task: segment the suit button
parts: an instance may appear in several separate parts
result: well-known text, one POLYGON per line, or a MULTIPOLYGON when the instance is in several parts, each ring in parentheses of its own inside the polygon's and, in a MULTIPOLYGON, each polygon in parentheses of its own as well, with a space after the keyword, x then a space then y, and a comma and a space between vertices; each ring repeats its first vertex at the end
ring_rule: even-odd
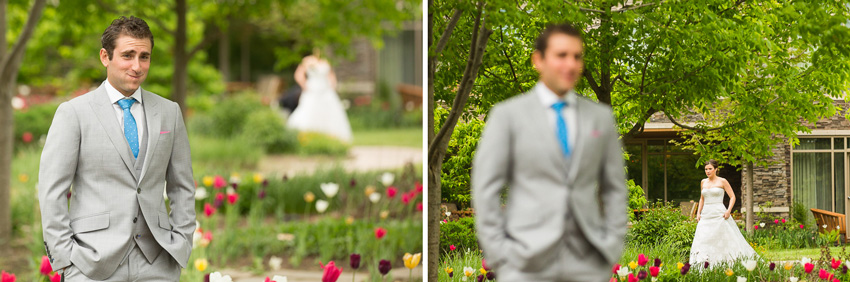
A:
POLYGON ((136 216, 133 220, 133 223, 136 223, 137 222, 137 218, 136 216))
POLYGON ((137 194, 140 194, 141 193, 141 189, 139 188, 137 188, 137 194))

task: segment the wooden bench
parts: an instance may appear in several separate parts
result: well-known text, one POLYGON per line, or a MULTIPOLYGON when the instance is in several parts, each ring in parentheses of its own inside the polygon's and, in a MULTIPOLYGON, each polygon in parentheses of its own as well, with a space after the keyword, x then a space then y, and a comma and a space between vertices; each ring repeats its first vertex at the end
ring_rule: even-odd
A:
POLYGON ((846 228, 846 223, 844 214, 837 213, 824 210, 811 208, 811 211, 816 221, 817 226, 819 233, 824 233, 829 232, 835 230, 837 226, 839 233, 845 240, 847 243, 846 228), (826 224, 826 228, 822 227, 826 224))
POLYGON ((698 205, 699 203, 692 200, 691 201, 685 202, 680 202, 680 210, 682 214, 691 218, 695 218, 697 214, 698 209, 698 205))

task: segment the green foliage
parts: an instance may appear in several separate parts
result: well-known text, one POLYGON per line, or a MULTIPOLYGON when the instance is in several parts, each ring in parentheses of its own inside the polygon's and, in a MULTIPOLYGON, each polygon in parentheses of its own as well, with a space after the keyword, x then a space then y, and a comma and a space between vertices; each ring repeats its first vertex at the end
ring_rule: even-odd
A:
POLYGON ((744 236, 747 241, 764 247, 768 249, 796 249, 818 247, 834 241, 830 241, 828 237, 822 237, 818 236, 817 228, 813 225, 806 225, 794 220, 774 219, 770 219, 756 222, 757 227, 751 234, 744 231, 744 236), (799 228, 802 224, 803 228, 799 228))
MULTIPOLYGON (((469 207, 471 199, 470 192, 471 191, 470 176, 472 164, 476 147, 485 123, 477 119, 473 119, 469 121, 457 124, 450 140, 442 168, 441 177, 441 198, 446 201, 456 203, 459 209, 463 209, 469 207)), ((448 113, 446 109, 440 107, 435 110, 435 130, 438 130, 444 121, 448 113)))
POLYGON ((255 145, 249 140, 241 138, 217 138, 194 134, 190 134, 189 139, 193 164, 193 167, 208 167, 218 169, 231 169, 254 168, 263 156, 263 148, 255 145))
POLYGON ((678 250, 686 254, 689 254, 692 245, 697 224, 697 222, 693 220, 686 220, 674 224, 667 232, 667 234, 661 240, 670 245, 676 250, 678 250))
POLYGON ((473 217, 465 217, 455 221, 450 221, 440 224, 440 251, 441 257, 457 252, 462 252, 468 249, 476 251, 479 249, 475 228, 475 222, 473 217), (450 248, 453 244, 456 248, 454 252, 450 248))
POLYGON ((38 144, 40 139, 42 136, 46 137, 54 116, 55 112, 58 107, 58 104, 51 103, 49 104, 45 104, 35 105, 25 110, 17 110, 13 112, 15 126, 14 131, 15 148, 17 149, 27 145, 23 141, 24 132, 32 134, 32 141, 30 145, 38 144))
POLYGON ((422 109, 410 111, 397 111, 392 109, 389 105, 385 105, 380 102, 373 102, 368 105, 353 107, 348 110, 349 121, 353 130, 394 128, 421 128, 422 124, 422 109))
POLYGON ((218 137, 232 137, 242 132, 246 125, 246 121, 249 113, 257 112, 266 108, 259 100, 256 95, 248 93, 243 94, 223 99, 218 102, 218 106, 212 108, 209 113, 212 123, 215 127, 203 129, 213 130, 209 132, 202 132, 200 133, 218 137))
POLYGON ((299 153, 306 155, 318 155, 341 156, 346 156, 350 147, 351 146, 331 136, 319 133, 309 132, 300 132, 297 136, 299 147, 299 153))
POLYGON ((630 211, 644 208, 647 202, 643 189, 638 185, 634 183, 633 179, 628 179, 627 183, 629 194, 629 201, 628 205, 629 211, 629 221, 634 221, 635 217, 634 213, 630 211))
MULTIPOLYGON (((671 204, 665 205, 658 203, 642 215, 641 219, 634 223, 629 232, 632 233, 628 237, 630 241, 640 244, 655 244, 668 235, 674 227, 688 219, 688 217, 682 214, 679 209, 671 204)), ((677 230, 677 232, 683 232, 683 230, 677 230)))
POLYGON ((256 144, 264 148, 266 152, 271 154, 295 152, 298 147, 298 133, 293 130, 285 128, 281 117, 273 110, 267 108, 249 114, 245 122, 246 128, 243 128, 242 134, 246 140, 250 140, 256 144))

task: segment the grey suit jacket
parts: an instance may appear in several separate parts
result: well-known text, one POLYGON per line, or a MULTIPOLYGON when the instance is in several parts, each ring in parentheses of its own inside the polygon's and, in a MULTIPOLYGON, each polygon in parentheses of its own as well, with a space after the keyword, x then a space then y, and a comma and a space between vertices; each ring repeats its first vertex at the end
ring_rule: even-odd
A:
POLYGON ((565 215, 570 212, 585 236, 610 264, 614 264, 622 256, 627 219, 627 193, 622 146, 610 107, 599 104, 580 96, 577 101, 578 130, 571 130, 570 134, 577 134, 569 166, 563 156, 554 128, 548 120, 545 111, 552 111, 542 104, 533 91, 497 104, 490 111, 474 157, 472 171, 472 201, 476 214, 476 226, 480 244, 489 265, 497 267, 509 260, 522 270, 560 262, 546 261, 562 250, 556 248, 565 235, 565 215), (500 194, 508 187, 506 209, 502 210, 500 194))
POLYGON ((105 279, 116 270, 132 240, 133 220, 139 207, 157 243, 185 269, 192 249, 192 235, 195 229, 194 186, 188 138, 180 108, 177 104, 150 92, 142 90, 146 120, 148 144, 141 176, 133 167, 133 156, 103 85, 95 90, 59 105, 50 128, 40 161, 38 191, 42 219, 44 244, 54 270, 73 264, 91 279, 105 279), (164 188, 170 200, 171 213, 168 215, 163 196, 164 188), (73 185, 73 195, 69 200, 65 197, 73 185))

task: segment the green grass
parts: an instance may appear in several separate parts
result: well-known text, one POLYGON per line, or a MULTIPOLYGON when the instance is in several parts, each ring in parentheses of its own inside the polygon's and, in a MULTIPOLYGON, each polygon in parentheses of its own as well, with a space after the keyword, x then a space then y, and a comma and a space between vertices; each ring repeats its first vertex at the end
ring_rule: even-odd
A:
MULTIPOLYGON (((779 261, 798 260, 802 257, 806 257, 816 259, 821 256, 821 248, 809 248, 807 249, 793 249, 771 250, 766 251, 765 255, 766 259, 773 261, 779 261)), ((830 247, 830 253, 834 256, 840 253, 841 247, 830 247)))
POLYGON ((398 129, 371 129, 353 132, 354 136, 353 145, 358 146, 402 146, 407 147, 422 148, 422 128, 402 128, 398 129))

